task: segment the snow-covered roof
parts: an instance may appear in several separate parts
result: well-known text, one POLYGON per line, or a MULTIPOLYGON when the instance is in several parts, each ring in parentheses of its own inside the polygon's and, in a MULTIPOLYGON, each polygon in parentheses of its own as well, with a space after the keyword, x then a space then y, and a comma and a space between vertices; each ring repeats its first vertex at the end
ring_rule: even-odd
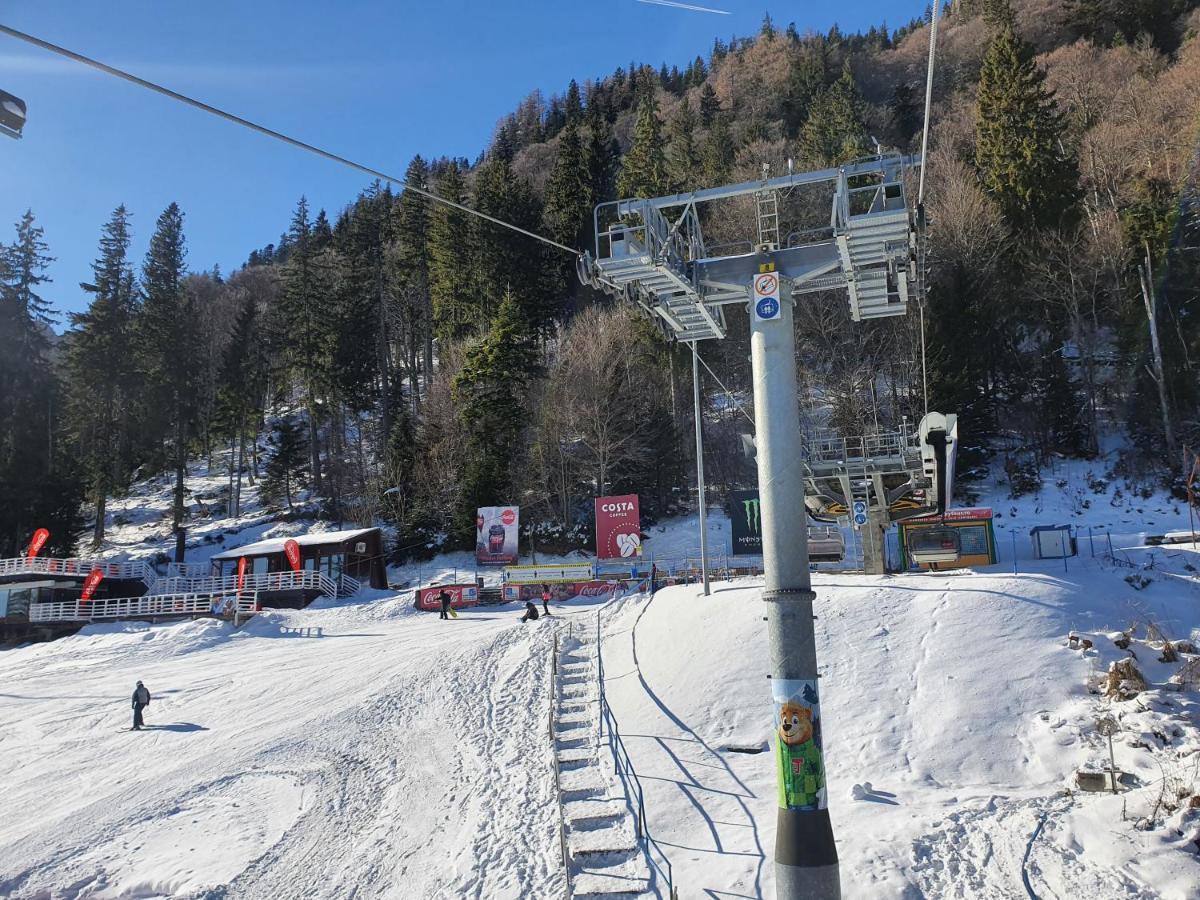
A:
POLYGON ((364 528, 331 532, 320 532, 303 535, 278 537, 239 547, 226 550, 212 556, 211 559, 226 559, 282 552, 286 541, 295 540, 300 547, 342 543, 367 535, 378 530, 374 528, 364 528))

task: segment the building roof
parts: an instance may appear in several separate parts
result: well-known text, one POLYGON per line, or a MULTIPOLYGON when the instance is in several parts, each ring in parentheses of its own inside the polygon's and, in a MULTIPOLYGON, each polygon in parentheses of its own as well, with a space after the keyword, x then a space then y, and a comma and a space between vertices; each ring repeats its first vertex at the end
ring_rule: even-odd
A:
POLYGON ((377 532, 378 528, 364 528, 331 532, 321 532, 303 535, 278 537, 226 550, 214 555, 212 559, 233 559, 243 556, 257 556, 282 552, 286 541, 295 540, 300 547, 340 544, 377 532))

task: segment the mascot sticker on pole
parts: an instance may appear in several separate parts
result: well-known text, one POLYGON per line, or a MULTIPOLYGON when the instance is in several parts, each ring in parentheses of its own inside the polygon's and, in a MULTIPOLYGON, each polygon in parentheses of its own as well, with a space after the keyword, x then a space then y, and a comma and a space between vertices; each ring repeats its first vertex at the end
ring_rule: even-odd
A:
POLYGON ((827 794, 823 761, 819 701, 816 681, 776 679, 772 681, 772 691, 775 708, 775 731, 780 807, 810 811, 827 808, 827 794))
POLYGON ((103 571, 98 567, 94 567, 84 581, 81 597, 81 602, 90 602, 99 584, 103 577, 103 571))
POLYGON ((288 539, 284 545, 284 552, 288 562, 293 572, 299 572, 301 567, 301 557, 299 544, 293 539, 288 539))
POLYGON ((28 548, 26 560, 31 560, 35 558, 46 543, 50 536, 50 532, 44 528, 40 528, 35 531, 28 548))

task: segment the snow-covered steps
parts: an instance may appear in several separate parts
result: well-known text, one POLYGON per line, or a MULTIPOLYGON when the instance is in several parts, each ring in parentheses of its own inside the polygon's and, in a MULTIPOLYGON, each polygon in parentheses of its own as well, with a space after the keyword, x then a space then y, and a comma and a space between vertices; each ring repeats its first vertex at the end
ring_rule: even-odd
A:
POLYGON ((649 892, 650 875, 636 831, 635 820, 626 801, 622 784, 615 776, 607 747, 598 740, 599 690, 595 643, 568 638, 562 645, 557 663, 557 697, 553 727, 572 892, 574 898, 638 897, 649 892))
POLYGON ((650 886, 649 873, 640 850, 631 852, 600 855, 587 860, 572 873, 572 895, 576 900, 620 896, 640 896, 648 892, 650 886))

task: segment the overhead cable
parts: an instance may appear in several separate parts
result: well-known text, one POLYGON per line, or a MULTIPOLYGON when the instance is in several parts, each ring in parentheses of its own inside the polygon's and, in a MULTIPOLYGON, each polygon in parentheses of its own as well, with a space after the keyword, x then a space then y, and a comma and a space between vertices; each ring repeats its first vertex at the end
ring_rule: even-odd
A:
POLYGON ((0 32, 38 47, 224 119, 262 134, 384 181, 397 184, 432 201, 442 204, 549 245, 578 257, 579 251, 546 237, 453 201, 408 183, 404 178, 391 175, 320 148, 135 75, 4 25, 0 23, 0 32))

